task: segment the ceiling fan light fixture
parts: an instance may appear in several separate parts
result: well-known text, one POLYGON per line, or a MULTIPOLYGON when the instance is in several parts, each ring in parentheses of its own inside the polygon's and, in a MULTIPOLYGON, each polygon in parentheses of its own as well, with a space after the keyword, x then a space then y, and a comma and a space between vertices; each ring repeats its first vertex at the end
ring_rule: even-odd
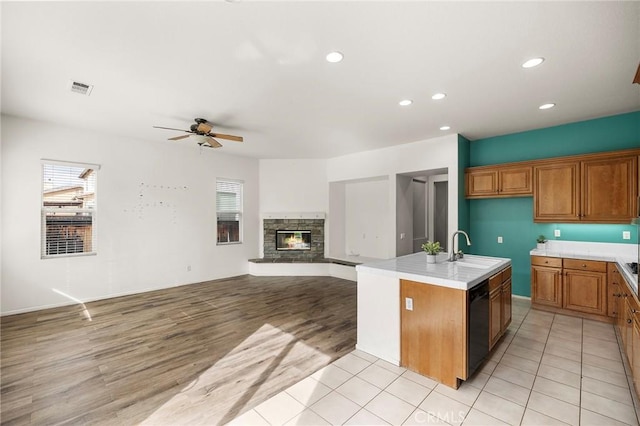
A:
POLYGON ((536 57, 538 58, 532 58, 524 62, 521 66, 524 68, 532 68, 537 66, 543 63, 545 59, 541 57, 536 57))
POLYGON ((334 51, 326 55, 326 60, 331 63, 337 63, 342 61, 344 57, 342 53, 338 51, 334 51))
POLYGON ((555 107, 556 104, 554 103, 546 103, 539 106, 539 108, 540 110, 544 110, 549 109, 555 107))
POLYGON ((435 100, 441 100, 445 98, 446 96, 446 94, 444 93, 437 93, 433 95, 432 94, 432 99, 435 100))
POLYGON ((412 100, 408 99, 403 99, 405 100, 401 100, 399 103, 400 106, 408 106, 412 104, 413 102, 412 100))
POLYGON ((443 126, 442 127, 441 125, 440 130, 444 131, 452 129, 451 128, 451 127, 447 125, 443 126))

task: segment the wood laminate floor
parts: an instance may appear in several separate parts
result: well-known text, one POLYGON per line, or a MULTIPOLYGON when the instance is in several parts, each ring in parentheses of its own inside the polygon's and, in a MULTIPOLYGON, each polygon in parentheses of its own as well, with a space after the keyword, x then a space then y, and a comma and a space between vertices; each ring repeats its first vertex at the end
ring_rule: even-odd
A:
POLYGON ((3 317, 1 321, 0 420, 5 424, 221 424, 276 394, 354 349, 356 338, 356 283, 330 277, 259 277, 243 276, 71 306, 3 317))

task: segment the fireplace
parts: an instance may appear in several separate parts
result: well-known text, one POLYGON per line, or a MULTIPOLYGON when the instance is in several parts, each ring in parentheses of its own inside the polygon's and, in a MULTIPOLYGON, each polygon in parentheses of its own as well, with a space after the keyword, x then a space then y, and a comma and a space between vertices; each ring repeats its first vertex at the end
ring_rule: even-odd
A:
POLYGON ((304 250, 311 250, 311 230, 276 230, 276 250, 279 251, 304 250))
POLYGON ((263 259, 300 262, 310 262, 317 261, 324 258, 324 228, 325 222, 324 218, 317 218, 264 218, 263 223, 263 240, 264 248, 263 259))

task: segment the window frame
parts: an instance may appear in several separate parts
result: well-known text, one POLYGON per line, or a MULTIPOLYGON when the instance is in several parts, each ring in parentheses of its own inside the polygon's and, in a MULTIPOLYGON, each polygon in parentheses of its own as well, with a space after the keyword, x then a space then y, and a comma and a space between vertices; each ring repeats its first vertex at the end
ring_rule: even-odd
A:
POLYGON ((87 256, 95 256, 98 252, 97 227, 98 207, 98 173, 101 166, 97 164, 75 162, 46 159, 42 159, 40 163, 40 259, 50 259, 74 257, 87 256), (86 169, 92 169, 94 174, 93 195, 93 200, 94 208, 57 207, 45 206, 45 166, 53 166, 70 167, 86 169), (55 254, 47 254, 47 213, 90 213, 91 221, 91 251, 55 254))
POLYGON ((244 233, 243 231, 244 225, 243 215, 244 207, 244 181, 242 180, 217 177, 216 182, 216 245, 221 246, 243 244, 244 233), (219 183, 222 182, 229 184, 235 184, 239 185, 239 196, 240 200, 239 205, 239 210, 220 210, 218 203, 218 193, 223 191, 219 191, 219 183), (220 213, 227 214, 236 214, 238 217, 238 241, 219 241, 218 237, 219 215, 220 213))

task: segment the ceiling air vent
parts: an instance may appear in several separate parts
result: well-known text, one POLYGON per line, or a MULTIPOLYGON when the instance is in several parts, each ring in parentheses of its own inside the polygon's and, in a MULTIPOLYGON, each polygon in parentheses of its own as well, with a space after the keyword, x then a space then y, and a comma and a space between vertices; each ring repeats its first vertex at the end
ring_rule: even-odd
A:
POLYGON ((77 93, 79 94, 89 96, 93 88, 93 86, 91 85, 87 85, 87 84, 75 81, 71 81, 70 84, 70 88, 71 92, 77 93))

